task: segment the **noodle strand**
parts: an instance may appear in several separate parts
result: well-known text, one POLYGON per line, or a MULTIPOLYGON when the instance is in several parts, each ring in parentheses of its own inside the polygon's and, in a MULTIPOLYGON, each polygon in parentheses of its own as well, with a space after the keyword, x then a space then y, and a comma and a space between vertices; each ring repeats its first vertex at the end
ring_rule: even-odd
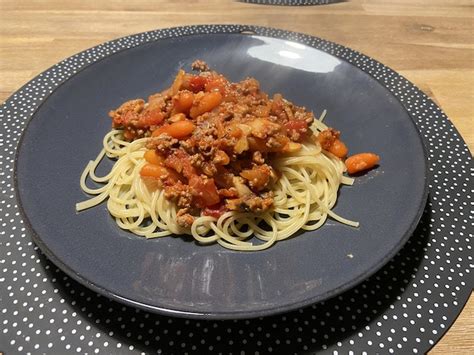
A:
MULTIPOLYGON (((345 167, 341 160, 314 144, 305 144, 299 152, 277 157, 271 162, 281 175, 273 190, 274 194, 274 205, 271 211, 260 213, 230 211, 225 213, 217 219, 209 216, 197 217, 189 230, 177 224, 177 206, 165 198, 163 190, 151 190, 140 177, 139 172, 144 163, 143 155, 146 150, 146 138, 136 140, 131 143, 124 141, 120 130, 113 130, 104 137, 103 148, 96 158, 87 164, 80 178, 80 185, 83 191, 95 197, 76 204, 76 210, 81 211, 95 206, 107 200, 107 207, 119 227, 146 238, 154 238, 177 234, 188 234, 201 244, 217 243, 226 248, 240 251, 263 250, 277 242, 291 237, 300 230, 315 230, 321 227, 329 217, 341 223, 356 227, 358 223, 339 216, 332 209, 336 203, 338 190, 341 184, 351 185, 353 180, 343 175, 345 167), (106 157, 117 160, 109 173, 103 176, 97 176, 96 171, 100 163, 106 157), (256 243, 251 241, 252 236, 261 241, 256 243)), ((326 127, 321 121, 325 114, 323 111, 321 119, 314 121, 313 128, 320 130, 326 127)))

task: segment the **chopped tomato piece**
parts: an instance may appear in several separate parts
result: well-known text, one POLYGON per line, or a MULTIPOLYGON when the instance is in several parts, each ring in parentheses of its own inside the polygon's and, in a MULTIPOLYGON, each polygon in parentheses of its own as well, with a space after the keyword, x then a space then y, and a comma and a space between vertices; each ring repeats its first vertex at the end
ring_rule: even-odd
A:
POLYGON ((124 139, 127 141, 131 141, 135 139, 136 135, 136 134, 129 129, 125 128, 123 133, 124 139))
POLYGON ((205 91, 208 92, 216 91, 220 92, 222 96, 226 96, 226 86, 227 82, 225 79, 221 78, 217 78, 211 80, 205 84, 205 91))
POLYGON ((208 81, 209 80, 205 77, 201 77, 203 76, 195 75, 197 76, 192 76, 189 80, 189 87, 192 92, 196 93, 200 91, 204 91, 206 85, 208 81))
POLYGON ((308 124, 306 121, 302 120, 292 120, 285 123, 284 126, 286 129, 290 137, 296 134, 296 135, 300 136, 298 140, 300 140, 305 136, 308 131, 308 124))
POLYGON ((136 124, 137 127, 142 128, 148 128, 151 126, 158 125, 162 123, 164 119, 164 115, 161 111, 160 109, 156 109, 148 111, 144 111, 138 120, 136 124))
POLYGON ((196 170, 191 163, 190 158, 188 154, 182 150, 176 150, 173 154, 168 156, 165 160, 164 165, 172 169, 186 177, 188 179, 197 174, 196 170))
POLYGON ((221 215, 225 213, 227 210, 224 204, 220 203, 215 205, 204 208, 202 212, 202 215, 206 216, 210 216, 218 219, 221 215))
POLYGON ((196 175, 190 178, 189 183, 190 188, 193 195, 193 200, 198 208, 208 207, 216 204, 220 202, 220 198, 215 184, 213 179, 202 178, 196 175))

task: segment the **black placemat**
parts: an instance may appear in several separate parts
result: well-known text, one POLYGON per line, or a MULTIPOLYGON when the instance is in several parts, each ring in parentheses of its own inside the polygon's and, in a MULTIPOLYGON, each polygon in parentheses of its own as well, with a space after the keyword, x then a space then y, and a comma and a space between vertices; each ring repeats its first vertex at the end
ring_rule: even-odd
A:
POLYGON ((2 193, 0 204, 0 312, 1 316, 0 349, 8 354, 121 353, 236 353, 241 354, 330 352, 335 353, 424 353, 442 336, 460 312, 472 289, 472 187, 469 178, 472 173, 471 154, 456 130, 441 110, 415 86, 387 67, 370 58, 350 49, 311 36, 268 28, 232 25, 182 27, 137 34, 100 45, 66 59, 41 74, 15 93, 0 108, 0 143, 3 148, 0 157, 0 186, 2 193), (249 320, 227 321, 197 321, 155 315, 116 303, 85 288, 72 280, 48 261, 33 243, 21 220, 13 186, 13 169, 16 146, 26 123, 40 103, 61 83, 82 68, 115 52, 163 38, 206 33, 240 33, 252 33, 298 41, 327 52, 351 63, 372 76, 394 94, 411 115, 425 140, 429 156, 430 170, 430 193, 425 211, 417 229, 404 248, 382 269, 369 279, 344 294, 322 303, 282 315, 249 320))

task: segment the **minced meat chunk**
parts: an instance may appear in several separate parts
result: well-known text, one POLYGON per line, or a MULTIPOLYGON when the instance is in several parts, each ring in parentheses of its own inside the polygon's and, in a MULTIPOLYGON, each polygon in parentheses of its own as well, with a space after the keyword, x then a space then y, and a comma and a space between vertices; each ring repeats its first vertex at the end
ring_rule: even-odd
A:
MULTIPOLYGON (((191 66, 200 73, 186 73, 181 69, 170 87, 158 93, 150 95, 147 100, 137 99, 128 101, 109 113, 115 128, 124 129, 124 138, 129 141, 150 136, 146 146, 148 150, 145 155, 147 162, 140 172, 143 179, 154 179, 159 181, 158 186, 164 189, 166 198, 176 203, 178 207, 177 223, 188 228, 199 214, 217 217, 229 210, 259 212, 268 211, 273 205, 272 189, 279 175, 272 164, 272 159, 276 156, 297 151, 302 148, 300 143, 310 139, 312 133, 309 127, 314 119, 313 114, 283 98, 279 93, 271 96, 261 90, 259 82, 253 78, 247 78, 239 82, 231 82, 223 75, 211 70, 205 62, 197 60, 191 66)), ((321 133, 329 139, 337 136, 337 132, 321 133)))

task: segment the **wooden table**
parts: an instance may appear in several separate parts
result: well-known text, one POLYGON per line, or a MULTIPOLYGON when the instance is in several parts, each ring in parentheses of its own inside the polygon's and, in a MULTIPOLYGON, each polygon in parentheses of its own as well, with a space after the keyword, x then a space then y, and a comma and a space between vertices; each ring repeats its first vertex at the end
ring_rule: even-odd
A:
MULTIPOLYGON (((229 0, 177 0, 173 1, 153 0, 130 1, 118 0, 50 0, 44 1, 0 0, 0 103, 5 100, 25 83, 57 62, 78 52, 108 40, 139 32, 160 28, 183 25, 211 23, 237 23, 267 26, 302 32, 320 37, 348 46, 374 58, 389 66, 413 82, 434 100, 447 114, 458 129, 472 151, 474 147, 473 121, 474 117, 474 6, 472 0, 354 0, 324 6, 292 7, 252 5, 229 0)), ((433 349, 430 354, 466 354, 474 352, 474 298, 473 296, 451 329, 433 349)))

